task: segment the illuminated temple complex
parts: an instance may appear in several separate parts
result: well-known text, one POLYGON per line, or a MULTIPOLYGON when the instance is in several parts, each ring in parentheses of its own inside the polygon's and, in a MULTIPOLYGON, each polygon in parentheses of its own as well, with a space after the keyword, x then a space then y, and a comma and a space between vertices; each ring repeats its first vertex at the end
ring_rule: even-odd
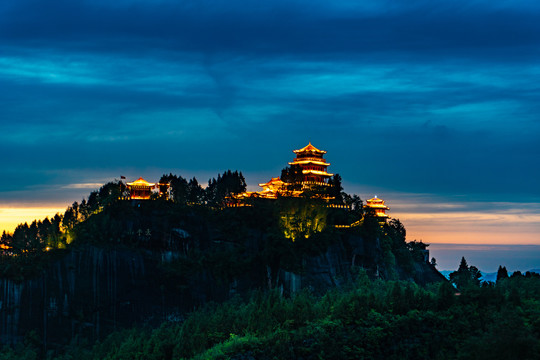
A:
MULTIPOLYGON (((325 187, 330 186, 329 179, 335 175, 326 171, 330 165, 323 156, 328 152, 317 148, 309 142, 306 146, 293 152, 296 156, 288 165, 290 166, 282 171, 283 180, 279 177, 272 177, 267 183, 257 184, 263 189, 259 191, 247 191, 227 196, 226 206, 251 206, 246 200, 255 198, 266 199, 276 199, 280 197, 299 197, 307 195, 327 201, 327 207, 336 208, 346 208, 350 210, 350 205, 335 202, 335 197, 330 195, 332 191, 326 191, 325 187)), ((156 198, 170 199, 170 184, 150 183, 141 178, 126 184, 129 195, 124 199, 135 200, 148 200, 156 198)), ((384 200, 380 199, 376 196, 369 199, 363 207, 365 213, 369 213, 376 217, 381 225, 385 223, 389 217, 386 213, 389 209, 384 200)), ((348 227, 357 226, 362 223, 362 218, 351 225, 336 225, 336 227, 348 227)))
POLYGON ((285 182, 278 177, 274 177, 266 183, 258 184, 263 190, 256 192, 246 192, 235 195, 232 197, 239 200, 249 198, 260 198, 275 199, 279 196, 287 196, 298 197, 307 189, 314 185, 328 186, 328 179, 334 175, 327 172, 327 168, 330 164, 323 157, 326 151, 317 149, 310 142, 308 145, 298 150, 292 150, 296 155, 292 162, 287 163, 292 167, 298 167, 301 171, 302 176, 300 182, 300 186, 293 189, 292 185, 298 185, 285 182))

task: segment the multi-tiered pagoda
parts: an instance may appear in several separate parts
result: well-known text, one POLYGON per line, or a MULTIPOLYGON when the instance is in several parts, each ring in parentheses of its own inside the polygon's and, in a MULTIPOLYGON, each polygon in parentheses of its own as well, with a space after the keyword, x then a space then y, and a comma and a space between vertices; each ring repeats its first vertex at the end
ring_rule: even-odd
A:
POLYGON ((303 179, 302 183, 304 186, 315 185, 328 185, 328 180, 333 174, 327 172, 327 167, 330 165, 323 157, 326 151, 317 149, 310 143, 301 149, 292 151, 297 155, 293 162, 289 162, 289 165, 294 166, 298 166, 302 169, 303 179))
POLYGON ((378 218, 380 223, 381 222, 386 222, 386 220, 389 216, 386 213, 387 210, 389 210, 389 207, 385 205, 385 201, 379 198, 375 194, 374 198, 372 198, 366 201, 366 205, 363 205, 365 209, 372 212, 374 216, 378 218))
POLYGON ((327 172, 327 168, 330 164, 323 157, 326 151, 317 149, 310 143, 302 149, 292 151, 297 155, 293 161, 288 163, 292 167, 299 167, 301 171, 301 179, 293 180, 294 183, 285 182, 277 176, 266 183, 259 184, 263 189, 262 191, 254 192, 247 191, 242 193, 233 195, 232 199, 241 200, 248 198, 259 198, 276 199, 280 196, 297 197, 301 196, 304 190, 308 189, 313 185, 328 185, 328 179, 334 175, 327 172), (300 181, 302 186, 297 188, 290 187, 299 183, 300 181))

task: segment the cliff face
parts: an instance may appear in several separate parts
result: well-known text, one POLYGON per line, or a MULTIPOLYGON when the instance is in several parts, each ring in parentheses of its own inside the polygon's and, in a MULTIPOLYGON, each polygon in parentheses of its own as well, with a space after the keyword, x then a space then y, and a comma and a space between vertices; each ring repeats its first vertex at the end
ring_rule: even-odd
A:
MULTIPOLYGON (((91 340, 99 339, 116 329, 142 323, 158 324, 165 320, 180 321, 185 313, 208 301, 222 301, 236 294, 245 295, 256 288, 281 287, 286 295, 309 287, 318 294, 334 287, 340 287, 354 279, 354 272, 359 268, 365 268, 370 276, 385 278, 387 270, 382 261, 382 251, 377 240, 365 241, 362 237, 351 235, 342 235, 327 247, 325 252, 315 255, 302 255, 300 266, 294 271, 258 262, 252 262, 243 270, 226 279, 217 276, 203 267, 189 267, 178 270, 171 276, 163 265, 172 264, 179 258, 187 258, 183 251, 153 251, 122 247, 116 248, 110 246, 98 247, 88 245, 72 249, 64 258, 52 264, 38 277, 19 283, 6 279, 0 279, 0 342, 5 343, 17 342, 30 330, 34 330, 48 347, 68 342, 76 336, 83 336, 91 340)), ((421 283, 440 281, 443 277, 427 263, 415 264, 414 279, 421 283)), ((246 251, 243 256, 256 258, 259 250, 256 245, 246 251)), ((397 268, 400 278, 413 280, 413 278, 397 268)), ((256 243, 256 236, 248 242, 256 243)))
POLYGON ((303 257, 302 271, 295 273, 281 270, 279 283, 286 292, 293 293, 307 287, 318 293, 322 293, 334 287, 341 287, 353 280, 358 269, 364 269, 371 278, 389 279, 389 273, 393 271, 398 277, 393 280, 401 280, 414 281, 421 285, 435 282, 446 281, 445 277, 432 266, 426 262, 414 262, 413 271, 409 272, 397 264, 391 269, 384 263, 382 251, 378 239, 374 241, 369 241, 357 236, 343 236, 340 241, 330 245, 325 253, 317 256, 307 256, 303 257))
POLYGON ((362 257, 364 253, 364 246, 362 238, 349 238, 344 241, 337 242, 329 246, 325 253, 315 256, 304 256, 302 260, 302 270, 296 273, 280 270, 280 278, 278 282, 284 289, 288 293, 293 293, 305 288, 309 288, 318 293, 322 293, 329 289, 342 286, 353 279, 353 265, 359 266, 362 257))
POLYGON ((98 248, 89 246, 73 250, 61 260, 53 264, 38 277, 21 283, 16 283, 8 279, 0 279, 0 338, 3 343, 15 342, 30 330, 35 330, 47 344, 62 343, 68 341, 76 335, 83 335, 90 339, 95 339, 117 328, 157 318, 162 319, 176 316, 194 305, 191 298, 170 290, 159 281, 158 261, 156 257, 143 252, 123 249, 98 248))

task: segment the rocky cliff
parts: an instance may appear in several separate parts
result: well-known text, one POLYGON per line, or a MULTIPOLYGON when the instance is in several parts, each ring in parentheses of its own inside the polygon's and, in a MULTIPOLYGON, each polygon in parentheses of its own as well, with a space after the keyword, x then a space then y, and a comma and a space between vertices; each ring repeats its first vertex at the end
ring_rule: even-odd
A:
MULTIPOLYGON (((47 346, 65 343, 79 335, 92 340, 101 338, 113 330, 135 324, 158 324, 165 320, 180 321, 185 313, 208 301, 222 301, 236 294, 245 295, 254 289, 281 288, 286 295, 308 287, 318 293, 341 286, 354 279, 354 275, 358 268, 365 268, 372 277, 385 277, 387 272, 378 243, 365 241, 362 237, 341 235, 322 253, 314 255, 302 255, 298 268, 291 270, 258 261, 249 262, 241 272, 236 272, 227 278, 218 276, 202 267, 175 268, 178 263, 186 265, 187 256, 181 252, 141 250, 137 248, 87 245, 73 248, 65 257, 52 264, 37 277, 21 282, 0 278, 0 340, 4 343, 16 342, 29 331, 34 330, 47 346)), ((442 280, 440 274, 427 263, 416 263, 413 277, 398 268, 399 277, 424 283, 442 280)), ((243 253, 245 257, 256 256, 258 249, 254 246, 253 253, 243 253)))
POLYGON ((174 316, 192 305, 191 301, 167 289, 159 280, 158 261, 154 255, 133 249, 87 246, 72 249, 63 259, 52 264, 38 277, 21 282, 16 282, 9 279, 0 279, 0 334, 2 343, 14 342, 31 330, 35 330, 48 344, 68 341, 77 335, 82 335, 90 339, 96 339, 116 328, 151 320, 157 316, 160 320, 170 315, 174 316))

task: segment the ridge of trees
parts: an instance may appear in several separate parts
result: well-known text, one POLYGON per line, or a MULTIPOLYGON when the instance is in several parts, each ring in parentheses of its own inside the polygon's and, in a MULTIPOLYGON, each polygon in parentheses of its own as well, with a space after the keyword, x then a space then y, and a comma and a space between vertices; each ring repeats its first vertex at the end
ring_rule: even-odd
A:
MULTIPOLYGON (((15 255, 28 255, 42 252, 46 249, 64 249, 75 238, 75 226, 85 221, 91 216, 100 212, 128 196, 126 185, 121 181, 116 180, 105 184, 100 189, 91 192, 87 198, 68 206, 65 212, 43 220, 36 220, 30 224, 19 224, 11 235, 4 231, 0 239, 0 244, 4 245, 4 254, 15 255)), ((243 174, 238 171, 227 170, 215 178, 208 179, 208 187, 203 188, 195 177, 188 179, 172 174, 164 174, 159 181, 162 193, 166 192, 166 184, 169 184, 171 199, 176 205, 198 205, 216 208, 223 207, 227 199, 233 195, 246 191, 247 185, 243 174)), ((344 192, 341 183, 341 177, 337 174, 329 180, 330 186, 323 189, 336 199, 332 202, 348 205, 356 217, 361 217, 363 212, 363 203, 357 195, 349 195, 344 192)))
POLYGON ((1 238, 5 260, 0 268, 0 275, 12 277, 19 265, 11 266, 15 262, 32 271, 20 271, 16 278, 21 279, 36 272, 33 265, 45 260, 44 253, 52 253, 67 248, 75 239, 80 243, 107 244, 121 244, 152 249, 178 250, 186 246, 185 240, 175 238, 174 227, 183 226, 198 239, 189 248, 205 254, 212 245, 207 232, 211 231, 216 239, 242 247, 247 234, 259 231, 270 239, 262 245, 267 253, 279 260, 280 264, 290 269, 295 269, 300 254, 318 254, 324 252, 331 243, 340 239, 333 225, 356 223, 362 218, 362 226, 343 231, 353 232, 375 246, 383 251, 373 250, 366 256, 383 265, 378 271, 387 279, 399 279, 398 266, 408 274, 414 274, 415 262, 422 261, 421 251, 406 244, 406 229, 398 219, 392 219, 382 228, 376 217, 369 213, 364 213, 363 201, 356 195, 349 195, 343 191, 340 175, 336 174, 322 190, 332 197, 330 203, 348 205, 348 210, 326 207, 327 202, 318 197, 280 198, 275 201, 254 200, 251 208, 223 208, 231 195, 246 191, 246 182, 241 172, 228 170, 209 180, 206 188, 202 187, 196 178, 188 179, 173 174, 163 175, 158 183, 170 185, 170 201, 165 202, 158 198, 154 201, 139 203, 136 208, 130 203, 119 200, 126 198, 126 185, 121 181, 113 181, 90 193, 89 197, 68 207, 63 215, 59 214, 50 219, 19 225, 13 234, 3 234, 1 238))
MULTIPOLYGON (((4 231, 0 239, 0 244, 4 245, 5 249, 9 248, 8 255, 18 255, 39 253, 48 248, 52 249, 65 248, 73 239, 73 230, 77 224, 85 221, 92 215, 98 213, 128 195, 126 185, 121 181, 116 180, 105 184, 97 190, 91 192, 87 198, 68 206, 64 214, 57 214, 52 217, 41 220, 34 220, 31 224, 25 223, 18 225, 12 234, 4 231)), ((223 203, 224 199, 232 194, 246 191, 246 182, 241 172, 228 170, 214 178, 210 179, 208 187, 204 189, 194 177, 188 181, 182 177, 170 174, 161 176, 160 184, 170 183, 173 201, 179 204, 219 205, 223 203)))

